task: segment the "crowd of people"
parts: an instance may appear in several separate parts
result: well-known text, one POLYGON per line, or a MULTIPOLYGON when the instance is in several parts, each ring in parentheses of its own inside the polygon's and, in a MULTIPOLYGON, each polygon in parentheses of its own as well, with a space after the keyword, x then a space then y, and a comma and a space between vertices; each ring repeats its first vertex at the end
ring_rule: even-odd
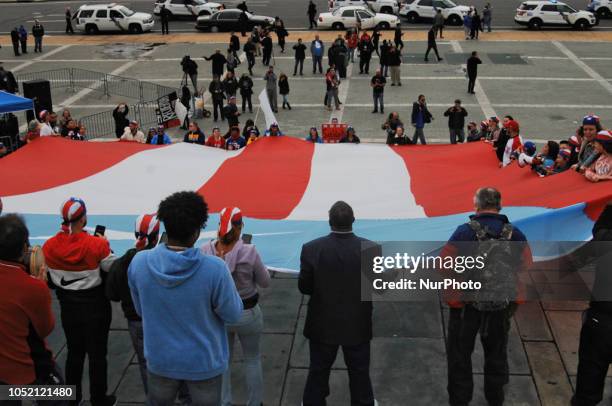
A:
MULTIPOLYGON (((249 406, 262 405, 265 379, 262 370, 261 342, 264 320, 259 289, 270 287, 271 275, 245 230, 243 215, 238 206, 222 208, 215 238, 198 247, 197 243, 209 217, 207 204, 201 195, 188 191, 175 193, 161 201, 156 214, 144 214, 135 219, 135 246, 118 258, 112 251, 103 229, 97 226, 93 235, 84 230, 88 220, 86 202, 71 197, 60 206, 61 230, 45 242, 41 250, 30 247, 28 229, 22 217, 11 213, 0 216, 0 336, 0 384, 76 385, 76 399, 69 404, 78 405, 83 398, 84 357, 88 357, 90 402, 94 406, 113 406, 118 399, 109 393, 107 356, 112 315, 110 301, 120 301, 140 370, 142 384, 149 406, 168 406, 176 403, 216 406, 232 404, 231 369, 243 368, 249 406), (44 342, 55 326, 49 287, 53 289, 60 303, 61 323, 68 344, 64 372, 44 342), (244 363, 231 367, 236 337, 242 348, 244 363)), ((301 402, 307 406, 324 405, 329 394, 329 373, 341 347, 348 370, 350 395, 352 404, 377 405, 370 376, 373 303, 362 299, 362 278, 374 279, 370 268, 361 266, 382 254, 382 246, 353 234, 354 213, 350 205, 340 200, 329 209, 330 234, 302 245, 298 290, 310 297, 303 332, 309 343, 310 363, 301 402)), ((456 405, 470 404, 474 387, 471 359, 477 334, 481 335, 484 351, 484 394, 489 404, 502 405, 509 379, 507 342, 511 318, 524 299, 519 295, 511 300, 473 301, 461 293, 445 291, 443 296, 449 306, 447 352, 449 404, 456 405)), ((582 330, 574 405, 597 404, 602 398, 606 372, 612 360, 607 353, 611 315, 607 291, 604 287, 594 294, 582 330)), ((452 257, 465 254, 465 242, 500 240, 515 242, 517 267, 527 270, 533 261, 525 235, 502 214, 501 192, 488 186, 477 190, 474 197, 475 214, 456 229, 439 255, 452 257)), ((611 241, 612 200, 596 222, 593 232, 595 241, 611 241)), ((595 275, 597 287, 608 281, 609 253, 599 253, 595 275)), ((397 275, 393 270, 382 277, 392 281, 397 275)))

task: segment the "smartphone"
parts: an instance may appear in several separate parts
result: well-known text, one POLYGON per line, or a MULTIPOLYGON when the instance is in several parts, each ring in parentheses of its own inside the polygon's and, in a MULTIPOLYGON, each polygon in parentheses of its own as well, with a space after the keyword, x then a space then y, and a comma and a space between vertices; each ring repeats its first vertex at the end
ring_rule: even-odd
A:
POLYGON ((94 236, 104 236, 106 228, 105 226, 100 225, 96 225, 94 233, 94 236))
POLYGON ((162 235, 160 239, 160 243, 164 243, 163 244, 167 243, 168 239, 167 234, 165 231, 162 234, 162 235))
POLYGON ((252 235, 250 234, 242 234, 242 239, 243 243, 247 244, 251 244, 252 239, 252 235))

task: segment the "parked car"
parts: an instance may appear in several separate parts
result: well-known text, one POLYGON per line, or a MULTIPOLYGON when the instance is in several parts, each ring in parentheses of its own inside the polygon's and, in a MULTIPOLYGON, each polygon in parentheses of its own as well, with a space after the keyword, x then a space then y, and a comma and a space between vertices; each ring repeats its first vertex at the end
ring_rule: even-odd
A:
POLYGON ((110 32, 114 31, 127 32, 134 34, 150 31, 154 25, 154 19, 152 14, 140 12, 136 12, 122 5, 113 3, 109 4, 82 5, 77 11, 75 28, 88 34, 96 34, 100 32, 110 32))
POLYGON ((393 15, 381 13, 374 13, 364 6, 347 6, 340 7, 330 12, 320 13, 318 19, 319 28, 331 28, 335 30, 343 30, 347 28, 356 27, 359 19, 362 29, 372 29, 376 27, 380 29, 389 29, 396 26, 400 23, 399 17, 393 15))
MULTIPOLYGON (((199 16, 197 19, 196 29, 204 31, 218 32, 221 31, 240 31, 241 27, 239 20, 242 11, 239 9, 226 9, 207 16, 208 15, 199 16)), ((255 15, 249 12, 246 12, 248 20, 246 30, 250 31, 256 26, 264 27, 272 25, 274 22, 274 17, 255 15)))
POLYGON ((595 13, 596 16, 600 18, 608 18, 612 17, 612 0, 592 0, 587 7, 587 11, 595 13))
POLYGON ((211 15, 220 10, 222 5, 219 3, 209 2, 205 0, 157 0, 154 9, 154 14, 158 16, 160 15, 161 6, 164 5, 170 13, 170 18, 196 18, 202 15, 211 15))
POLYGON ((582 10, 578 11, 564 3, 555 1, 527 1, 522 3, 516 11, 516 14, 514 19, 517 24, 526 26, 532 29, 540 29, 544 26, 548 26, 571 27, 584 30, 592 27, 598 24, 598 20, 592 12, 582 10))
POLYGON ((399 12, 400 16, 405 17, 409 23, 416 23, 422 20, 432 20, 436 14, 438 9, 441 10, 447 24, 452 25, 462 25, 464 15, 466 15, 470 10, 469 6, 459 5, 450 0, 408 0, 402 4, 399 12))
POLYGON ((396 0, 334 0, 332 4, 332 9, 347 6, 365 6, 375 13, 396 14, 399 12, 399 2, 396 0))

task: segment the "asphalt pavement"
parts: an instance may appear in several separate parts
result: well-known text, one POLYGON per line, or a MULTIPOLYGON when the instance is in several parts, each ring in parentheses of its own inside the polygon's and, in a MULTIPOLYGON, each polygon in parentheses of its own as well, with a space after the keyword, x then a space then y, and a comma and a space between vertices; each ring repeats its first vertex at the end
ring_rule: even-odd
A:
MULTIPOLYGON (((112 0, 93 0, 85 1, 81 0, 69 1, 51 1, 24 3, 0 3, 0 26, 2 26, 0 33, 7 34, 12 26, 24 24, 28 27, 32 25, 34 18, 38 18, 49 34, 59 34, 64 33, 65 25, 64 15, 66 6, 76 11, 83 4, 108 3, 112 0)), ((247 0, 248 8, 257 14, 272 16, 280 16, 290 30, 307 29, 308 21, 306 14, 307 0, 247 0)), ((456 1, 460 4, 473 5, 480 11, 488 1, 492 4, 493 14, 493 28, 501 30, 526 30, 514 23, 514 13, 521 0, 473 0, 464 2, 456 1)), ((119 2, 137 11, 152 12, 155 0, 128 0, 119 2)), ((183 20, 170 22, 170 30, 176 32, 194 32, 195 20, 183 20)), ((403 20, 404 29, 413 30, 422 30, 429 26, 429 21, 416 24, 409 24, 403 20)), ((566 0, 567 3, 578 9, 585 9, 587 0, 566 0)), ((612 30, 612 19, 602 20, 600 24, 595 30, 612 30)), ((327 0, 315 0, 319 12, 328 11, 327 0)), ((220 0, 227 8, 237 4, 239 0, 220 0)), ((153 30, 161 30, 158 22, 153 30)))

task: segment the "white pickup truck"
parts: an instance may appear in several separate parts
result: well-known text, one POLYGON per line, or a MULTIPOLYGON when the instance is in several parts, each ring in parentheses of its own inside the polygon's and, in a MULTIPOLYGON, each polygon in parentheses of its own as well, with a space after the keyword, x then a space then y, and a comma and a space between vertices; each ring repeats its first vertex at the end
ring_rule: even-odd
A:
POLYGON ((393 14, 397 15, 399 11, 400 7, 398 0, 333 0, 331 8, 332 10, 336 9, 340 7, 349 6, 366 6, 371 10, 376 13, 393 14))

